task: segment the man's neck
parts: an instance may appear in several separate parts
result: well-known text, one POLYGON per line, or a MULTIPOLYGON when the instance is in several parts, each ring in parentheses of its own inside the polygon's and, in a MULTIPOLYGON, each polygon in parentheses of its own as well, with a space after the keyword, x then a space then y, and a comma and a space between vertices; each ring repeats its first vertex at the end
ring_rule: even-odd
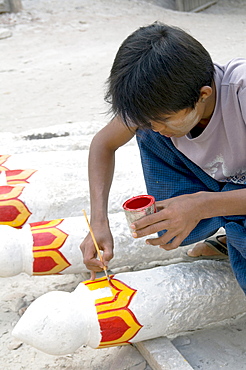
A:
POLYGON ((202 118, 200 122, 201 124, 206 126, 209 122, 213 114, 215 108, 216 102, 216 87, 214 81, 212 83, 212 94, 206 99, 204 113, 202 118))
POLYGON ((214 111, 216 103, 216 89, 214 81, 213 80, 212 87, 212 94, 207 99, 205 103, 206 105, 205 107, 203 116, 199 122, 190 132, 192 138, 198 137, 204 130, 209 123, 214 111))

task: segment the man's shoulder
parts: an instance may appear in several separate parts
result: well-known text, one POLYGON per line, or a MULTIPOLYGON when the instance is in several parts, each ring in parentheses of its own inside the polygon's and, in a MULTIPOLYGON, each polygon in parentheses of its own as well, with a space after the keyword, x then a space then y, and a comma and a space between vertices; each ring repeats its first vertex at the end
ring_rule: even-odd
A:
POLYGON ((222 75, 221 76, 221 84, 224 85, 232 85, 230 84, 241 86, 242 88, 246 87, 246 59, 244 58, 236 58, 231 60, 227 63, 223 65, 215 63, 215 68, 216 74, 222 75))

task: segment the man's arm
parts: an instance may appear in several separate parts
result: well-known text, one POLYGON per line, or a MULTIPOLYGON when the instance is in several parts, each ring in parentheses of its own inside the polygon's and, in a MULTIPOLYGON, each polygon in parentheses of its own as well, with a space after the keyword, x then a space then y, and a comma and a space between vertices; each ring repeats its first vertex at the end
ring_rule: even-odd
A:
MULTIPOLYGON (((108 198, 114 172, 115 158, 115 152, 118 148, 126 143, 133 137, 135 133, 134 129, 129 130, 119 117, 115 117, 112 121, 96 134, 91 143, 89 155, 89 177, 90 193, 91 215, 91 226, 100 249, 103 250, 103 261, 106 266, 113 255, 113 239, 110 231, 108 219, 108 198)), ((84 258, 84 262, 87 268, 92 271, 101 271, 103 266, 101 262, 96 258, 97 254, 91 237, 89 233, 82 243, 81 248, 84 258)), ((94 272, 91 277, 94 278, 95 274, 94 272)))

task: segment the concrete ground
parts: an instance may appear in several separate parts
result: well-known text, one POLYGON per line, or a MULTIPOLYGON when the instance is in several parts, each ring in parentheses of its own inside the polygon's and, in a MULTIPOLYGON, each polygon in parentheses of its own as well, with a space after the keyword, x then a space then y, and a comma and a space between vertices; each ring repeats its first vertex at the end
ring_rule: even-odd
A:
POLYGON ((195 370, 201 369, 212 370, 224 369, 229 370, 246 370, 246 350, 245 346, 246 330, 246 315, 243 315, 242 317, 232 321, 231 323, 225 324, 218 327, 199 331, 175 338, 171 341, 178 350, 195 370))

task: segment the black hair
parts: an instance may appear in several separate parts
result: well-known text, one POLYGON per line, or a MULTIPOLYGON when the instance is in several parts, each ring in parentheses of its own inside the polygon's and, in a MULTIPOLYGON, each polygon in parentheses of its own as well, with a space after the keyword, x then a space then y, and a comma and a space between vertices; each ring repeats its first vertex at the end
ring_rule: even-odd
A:
POLYGON ((162 115, 173 113, 186 108, 194 108, 199 99, 200 89, 204 86, 212 86, 214 71, 214 65, 208 52, 198 41, 181 29, 163 24, 158 21, 148 26, 140 28, 126 38, 120 47, 115 57, 107 83, 107 91, 104 99, 111 104, 110 112, 121 117, 126 125, 130 127, 134 124, 140 127, 151 128, 150 120, 159 121, 162 115))

